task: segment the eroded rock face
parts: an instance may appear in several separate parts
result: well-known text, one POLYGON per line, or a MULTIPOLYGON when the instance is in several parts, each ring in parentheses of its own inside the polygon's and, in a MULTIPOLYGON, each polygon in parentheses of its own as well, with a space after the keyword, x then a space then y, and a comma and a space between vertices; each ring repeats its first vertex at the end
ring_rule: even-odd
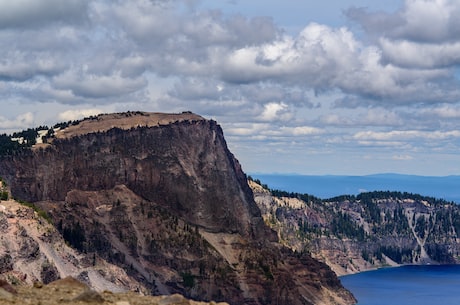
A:
POLYGON ((125 185, 141 197, 164 206, 183 217, 189 222, 213 231, 223 230, 257 236, 264 233, 260 213, 253 200, 251 191, 247 185, 245 176, 236 160, 227 148, 220 127, 213 121, 195 120, 154 127, 139 127, 128 131, 114 127, 105 133, 92 133, 73 137, 69 139, 56 139, 50 147, 26 153, 20 157, 9 158, 3 161, 0 174, 10 182, 12 192, 16 197, 29 202, 46 201, 65 201, 68 192, 72 190, 93 191, 110 189, 118 185, 125 185))
MULTIPOLYGON (((132 277, 141 282, 155 294, 179 293, 195 299, 225 301, 234 304, 350 304, 356 302, 351 294, 343 288, 334 273, 325 265, 305 254, 295 255, 277 244, 276 234, 265 226, 244 174, 238 162, 228 150, 220 127, 217 123, 186 113, 186 118, 176 117, 176 121, 161 124, 145 122, 140 126, 135 114, 131 128, 128 120, 123 120, 123 128, 117 128, 112 116, 109 124, 115 124, 114 129, 100 128, 104 122, 104 116, 91 119, 98 124, 95 132, 68 132, 66 137, 58 136, 49 145, 0 160, 0 174, 8 183, 14 197, 35 203, 47 211, 59 230, 70 244, 88 254, 94 253, 106 260, 124 268, 132 277)), ((85 122, 85 130, 90 130, 91 122, 85 122)))
POLYGON ((0 219, 6 219, 0 235, 0 280, 7 280, 10 284, 21 285, 31 285, 37 281, 47 284, 60 278, 70 276, 79 277, 82 273, 90 274, 87 284, 94 289, 100 290, 123 291, 133 290, 146 291, 144 286, 126 274, 124 270, 109 263, 96 254, 84 254, 68 246, 54 226, 47 222, 29 207, 24 206, 13 200, 0 201, 0 219))
POLYGON ((394 192, 372 192, 354 196, 340 196, 332 199, 322 200, 306 195, 277 192, 272 193, 253 181, 250 181, 257 202, 268 225, 277 231, 281 241, 287 246, 298 251, 305 249, 318 259, 326 263, 339 275, 350 274, 387 266, 395 266, 403 264, 458 264, 460 251, 460 224, 458 220, 460 215, 460 207, 454 203, 414 194, 394 192))

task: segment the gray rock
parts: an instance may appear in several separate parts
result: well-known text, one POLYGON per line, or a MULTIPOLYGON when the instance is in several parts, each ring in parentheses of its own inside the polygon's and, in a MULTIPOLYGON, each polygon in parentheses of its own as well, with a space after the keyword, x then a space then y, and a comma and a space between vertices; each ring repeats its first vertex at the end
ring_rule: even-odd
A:
POLYGON ((12 258, 10 254, 5 254, 1 256, 0 257, 0 273, 4 273, 13 270, 13 262, 12 258))

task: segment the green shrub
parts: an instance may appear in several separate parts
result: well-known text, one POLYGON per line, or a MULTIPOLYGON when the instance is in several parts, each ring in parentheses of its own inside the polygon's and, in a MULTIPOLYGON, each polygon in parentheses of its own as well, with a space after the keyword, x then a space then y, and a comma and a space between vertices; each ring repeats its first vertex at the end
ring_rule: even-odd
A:
POLYGON ((20 200, 16 200, 22 205, 31 208, 38 214, 38 216, 44 219, 49 223, 52 224, 52 220, 50 216, 48 215, 46 211, 43 210, 39 207, 32 203, 30 203, 20 200))
POLYGON ((4 191, 0 192, 0 200, 1 200, 5 201, 9 199, 9 195, 8 191, 4 191))
POLYGON ((188 272, 185 272, 180 275, 182 275, 183 283, 184 286, 189 288, 193 288, 193 287, 195 283, 195 278, 192 274, 188 272))

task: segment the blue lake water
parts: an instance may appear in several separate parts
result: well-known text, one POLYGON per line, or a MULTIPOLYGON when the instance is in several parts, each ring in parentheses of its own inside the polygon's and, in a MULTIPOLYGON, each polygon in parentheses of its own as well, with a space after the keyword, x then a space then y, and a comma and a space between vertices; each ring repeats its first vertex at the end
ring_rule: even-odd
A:
POLYGON ((396 191, 413 193, 437 198, 460 203, 460 176, 453 176, 437 177, 409 175, 389 174, 382 174, 363 176, 337 176, 333 175, 327 176, 295 175, 271 174, 251 174, 252 177, 260 180, 271 188, 290 192, 305 193, 324 199, 330 198, 341 195, 356 195, 362 192, 377 191, 396 191))
POLYGON ((456 305, 460 304, 460 266, 456 265, 444 266, 439 266, 432 265, 428 266, 407 266, 395 268, 388 268, 351 275, 341 277, 342 284, 354 294, 358 301, 358 305, 456 305))

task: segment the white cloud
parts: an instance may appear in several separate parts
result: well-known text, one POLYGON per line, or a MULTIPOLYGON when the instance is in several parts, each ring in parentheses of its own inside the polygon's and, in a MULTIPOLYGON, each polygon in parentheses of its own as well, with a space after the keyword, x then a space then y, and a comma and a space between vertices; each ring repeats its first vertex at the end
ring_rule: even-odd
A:
POLYGON ((399 37, 406 37, 412 40, 437 42, 460 38, 460 33, 458 15, 460 11, 460 3, 455 0, 405 0, 405 8, 402 14, 406 23, 400 28, 396 30, 399 37))
POLYGON ((292 118, 292 114, 288 112, 288 105, 282 102, 280 103, 273 102, 265 105, 264 104, 264 109, 261 115, 260 114, 260 119, 264 121, 282 120, 288 120, 292 118))
POLYGON ((15 119, 11 120, 4 117, 0 116, 0 129, 23 129, 31 126, 34 122, 34 115, 30 112, 29 112, 22 114, 18 115, 15 119))
MULTIPOLYGON (((448 87, 446 79, 450 79, 455 82, 450 71, 444 69, 444 65, 456 60, 456 53, 452 51, 445 51, 452 55, 442 66, 429 66, 429 69, 408 69, 397 65, 401 62, 386 63, 381 49, 376 46, 363 46, 347 28, 333 29, 323 25, 310 24, 296 37, 285 36, 278 40, 262 45, 243 48, 232 52, 224 63, 222 73, 222 80, 234 83, 278 82, 288 86, 312 89, 319 93, 327 91, 340 90, 345 93, 365 98, 367 102, 378 104, 382 102, 389 106, 402 104, 427 102, 436 103, 440 98, 439 94, 443 95, 450 100, 460 98, 460 91, 453 87, 448 87)), ((430 59, 421 58, 427 65, 430 59)))
POLYGON ((460 138, 460 130, 442 131, 425 131, 411 130, 403 131, 395 130, 393 131, 383 132, 371 131, 367 131, 357 132, 353 137, 358 140, 365 140, 388 141, 407 141, 419 139, 421 138, 427 140, 443 140, 449 138, 460 138))
POLYGON ((80 71, 70 71, 66 73, 55 77, 53 81, 54 86, 59 89, 71 90, 74 95, 89 98, 105 98, 122 95, 137 91, 145 87, 147 84, 146 80, 142 77, 138 77, 133 79, 122 77, 120 71, 109 75, 98 75, 81 73, 80 71))
POLYGON ((383 37, 380 42, 386 61, 390 62, 396 65, 405 67, 423 69, 441 68, 460 64, 460 41, 454 42, 453 43, 447 42, 443 44, 433 44, 421 43, 404 40, 390 40, 383 37))
POLYGON ((460 12, 460 2, 453 0, 406 0, 401 11, 394 13, 372 13, 362 9, 353 8, 347 12, 348 16, 362 25, 369 35, 375 39, 382 52, 382 58, 386 63, 406 68, 425 69, 441 69, 460 64, 459 54, 460 48, 460 20, 458 16, 460 12))
POLYGON ((286 134, 288 135, 299 136, 303 136, 316 135, 323 134, 325 131, 319 128, 308 126, 299 126, 295 127, 281 127, 281 131, 286 134))
POLYGON ((410 155, 402 154, 398 154, 400 155, 393 155, 392 158, 393 160, 406 161, 413 160, 414 158, 410 155))
POLYGON ((56 74, 63 70, 64 65, 55 61, 50 53, 42 53, 31 55, 19 50, 10 50, 5 52, 4 57, 0 61, 0 79, 19 81, 25 81, 29 79, 40 75, 51 76, 56 74))
POLYGON ((67 121, 71 121, 76 120, 95 115, 97 115, 103 112, 99 109, 95 108, 90 108, 92 109, 86 109, 68 110, 63 112, 58 115, 59 120, 67 122, 67 121))
POLYGON ((227 134, 231 136, 249 136, 255 138, 273 141, 274 142, 283 141, 283 142, 292 140, 287 138, 313 136, 324 134, 325 130, 311 126, 279 126, 278 124, 266 123, 256 123, 252 124, 231 124, 225 129, 227 134))
POLYGON ((234 136, 250 136, 255 135, 262 132, 270 129, 272 125, 267 123, 237 123, 235 124, 230 124, 226 125, 228 126, 225 130, 227 135, 234 136))
POLYGON ((448 119, 459 119, 460 117, 460 107, 456 106, 448 105, 442 105, 440 106, 432 109, 428 109, 424 112, 428 115, 435 115, 441 118, 448 119))
POLYGON ((106 3, 100 6, 101 12, 106 20, 113 17, 121 26, 122 30, 127 33, 131 37, 143 43, 157 43, 165 40, 169 37, 177 32, 180 27, 180 20, 178 20, 169 6, 157 5, 153 2, 147 1, 132 1, 126 2, 122 1, 117 3, 106 3))
MULTIPOLYGON (((417 43, 404 40, 398 41, 383 37, 381 45, 364 45, 348 28, 333 28, 315 23, 308 24, 297 36, 283 34, 270 18, 248 18, 238 15, 229 17, 217 11, 180 11, 180 1, 164 2, 138 1, 110 3, 100 0, 74 8, 77 15, 85 15, 92 27, 74 25, 70 26, 50 26, 43 30, 46 35, 42 38, 32 31, 0 32, 0 39, 8 37, 3 54, 8 59, 0 63, 0 78, 13 81, 35 81, 36 76, 43 76, 52 90, 73 93, 73 103, 83 103, 85 99, 99 99, 98 103, 106 103, 115 98, 143 91, 148 86, 146 74, 178 79, 179 83, 169 93, 171 97, 186 104, 190 101, 215 100, 251 101, 265 105, 272 103, 312 107, 312 102, 302 93, 311 90, 317 93, 339 91, 349 95, 350 99, 343 99, 342 107, 356 107, 351 101, 359 100, 365 104, 380 104, 387 107, 416 103, 452 102, 460 98, 460 93, 451 72, 443 67, 459 61, 456 43, 451 43, 451 49, 443 47, 444 53, 427 44, 424 56, 414 56, 406 50, 419 50, 417 43), (209 83, 226 89, 221 91, 206 88, 209 83), (450 87, 442 82, 451 79, 450 87), (35 50, 33 45, 41 45, 40 50, 35 50)), ((56 0, 43 0, 41 8, 56 0)), ((77 4, 70 1, 65 10, 77 4)), ((266 108, 264 116, 271 115, 266 108)), ((52 21, 53 17, 43 17, 52 21)))
POLYGON ((455 151, 459 149, 460 85, 458 70, 460 57, 460 2, 452 0, 407 0, 401 9, 392 13, 376 12, 356 8, 348 11, 347 16, 361 23, 367 37, 357 33, 355 27, 336 27, 315 23, 296 25, 296 31, 287 32, 270 17, 249 18, 241 14, 230 15, 218 10, 204 11, 194 1, 182 0, 164 1, 134 0, 129 2, 100 0, 88 1, 29 0, 7 1, 0 0, 0 64, 1 130, 22 124, 29 127, 38 118, 71 120, 94 114, 102 110, 138 109, 152 111, 177 111, 190 110, 219 121, 234 145, 242 142, 251 148, 251 140, 261 144, 273 143, 280 151, 285 147, 321 154, 347 151, 352 156, 356 145, 370 154, 374 151, 385 151, 387 157, 401 147, 409 149, 400 156, 409 155, 419 161, 416 148, 422 147, 428 151, 455 151), (16 117, 26 112, 33 116, 16 117))
POLYGON ((386 37, 390 39, 429 43, 436 43, 459 40, 460 36, 460 32, 458 15, 460 11, 460 3, 455 0, 404 0, 404 7, 400 10, 394 13, 370 12, 362 8, 352 8, 346 11, 346 15, 353 20, 361 24, 365 31, 373 37, 386 37))
POLYGON ((335 30, 326 26, 312 23, 305 28, 296 38, 285 36, 278 40, 259 46, 246 47, 232 52, 224 64, 222 79, 237 83, 244 83, 271 80, 275 80, 293 85, 300 85, 320 90, 324 88, 329 89, 340 83, 340 78, 351 69, 356 68, 356 56, 359 52, 359 43, 354 39, 353 34, 343 27, 335 30))

